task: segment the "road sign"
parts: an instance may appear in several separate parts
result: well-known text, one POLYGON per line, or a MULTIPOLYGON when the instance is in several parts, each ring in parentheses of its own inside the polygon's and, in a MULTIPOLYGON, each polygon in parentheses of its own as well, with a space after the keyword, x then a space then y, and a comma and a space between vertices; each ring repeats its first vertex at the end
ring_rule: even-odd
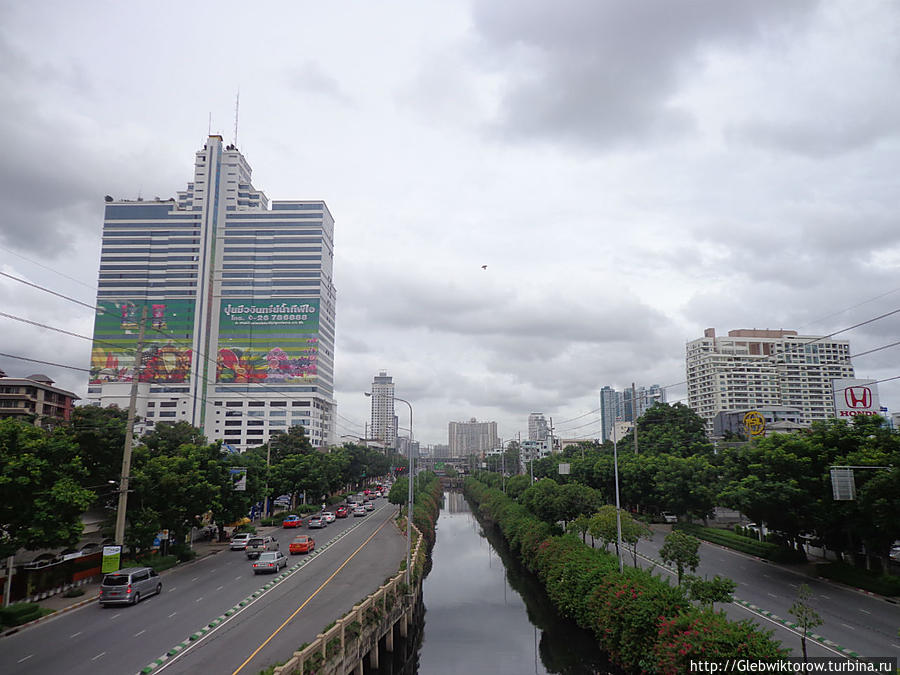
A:
POLYGON ((830 470, 833 494, 834 501, 850 501, 855 500, 856 496, 855 480, 852 468, 831 468, 830 470))

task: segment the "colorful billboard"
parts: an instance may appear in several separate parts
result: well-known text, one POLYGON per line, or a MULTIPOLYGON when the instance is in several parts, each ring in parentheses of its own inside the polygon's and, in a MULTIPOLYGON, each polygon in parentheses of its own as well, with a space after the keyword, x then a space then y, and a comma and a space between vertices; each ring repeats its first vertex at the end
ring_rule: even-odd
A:
POLYGON ((220 383, 266 383, 309 384, 315 381, 317 372, 316 366, 318 351, 319 299, 251 300, 222 298, 220 307, 216 381, 220 383))
POLYGON ((100 301, 95 320, 94 339, 91 360, 90 384, 108 382, 128 382, 133 381, 139 326, 144 306, 148 309, 142 362, 139 381, 156 383, 189 383, 192 358, 191 348, 194 320, 194 302, 190 300, 142 300, 138 301, 100 301))

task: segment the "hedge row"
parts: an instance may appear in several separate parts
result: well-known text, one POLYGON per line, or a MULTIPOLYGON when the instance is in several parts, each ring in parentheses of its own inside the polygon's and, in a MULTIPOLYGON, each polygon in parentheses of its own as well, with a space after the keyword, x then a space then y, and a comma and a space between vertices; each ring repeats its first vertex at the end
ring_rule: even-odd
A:
POLYGON ((688 523, 678 523, 674 527, 700 539, 714 543, 745 553, 775 562, 784 563, 806 562, 805 552, 786 548, 773 543, 754 540, 730 530, 726 530, 688 523))
POLYGON ((672 586, 643 569, 628 568, 619 574, 616 555, 588 547, 576 536, 563 534, 560 530, 536 518, 524 507, 497 490, 469 477, 463 488, 482 518, 497 525, 524 565, 538 576, 558 611, 595 635, 600 645, 616 663, 628 670, 655 673, 688 673, 690 660, 740 657, 758 659, 784 656, 786 651, 750 621, 731 622, 723 614, 700 610, 691 605, 681 588, 672 586))
POLYGON ((0 626, 17 626, 28 622, 38 618, 44 613, 40 605, 36 603, 24 602, 19 602, 0 609, 0 626))
POLYGON ((886 574, 876 575, 863 569, 839 562, 834 562, 816 566, 816 572, 820 576, 852 586, 870 591, 884 596, 900 596, 900 577, 892 576, 886 574))

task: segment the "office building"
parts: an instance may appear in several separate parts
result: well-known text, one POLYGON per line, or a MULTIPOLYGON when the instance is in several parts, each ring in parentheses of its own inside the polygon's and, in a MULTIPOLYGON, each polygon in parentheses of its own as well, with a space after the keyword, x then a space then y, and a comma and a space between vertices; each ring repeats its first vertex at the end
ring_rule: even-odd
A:
POLYGON ((250 165, 234 145, 224 145, 221 136, 212 135, 195 155, 193 180, 176 198, 128 201, 106 197, 97 305, 88 399, 99 406, 122 400, 135 377, 141 386, 139 411, 149 428, 160 422, 185 421, 203 430, 208 439, 220 439, 238 451, 263 444, 273 432, 301 425, 314 447, 335 443, 333 383, 336 290, 333 283, 334 219, 322 200, 270 201, 252 185, 250 165), (136 368, 136 348, 142 334, 144 346, 140 365, 136 368))
POLYGON ((381 371, 373 380, 370 393, 371 409, 371 417, 370 438, 380 442, 387 448, 397 448, 398 422, 394 409, 394 384, 391 377, 385 371, 381 371))
POLYGON ((528 422, 528 440, 535 441, 542 441, 548 438, 550 433, 549 425, 543 413, 534 412, 529 415, 528 422))
POLYGON ((11 418, 27 421, 38 427, 49 428, 71 419, 74 403, 78 398, 74 393, 54 387, 54 381, 44 374, 36 374, 21 378, 8 377, 0 370, 0 419, 11 418))
MULTIPOLYGON (((626 387, 622 391, 618 391, 609 386, 604 386, 600 392, 601 434, 601 441, 613 440, 613 427, 616 422, 625 422, 633 425, 635 419, 639 418, 651 407, 658 402, 666 402, 665 390, 661 388, 657 383, 648 387, 626 387)), ((617 433, 617 438, 623 437, 617 433)))
POLYGON ((479 456, 499 446, 499 440, 496 422, 478 422, 474 417, 467 422, 449 422, 449 458, 460 458, 475 454, 479 456))
POLYGON ((797 423, 808 426, 812 421, 834 417, 833 379, 855 377, 849 354, 849 342, 822 336, 801 336, 794 330, 768 330, 744 329, 728 331, 728 337, 717 337, 713 328, 705 330, 703 337, 686 343, 686 360, 688 404, 706 421, 708 433, 713 433, 715 416, 722 411, 786 408, 798 411, 797 423))

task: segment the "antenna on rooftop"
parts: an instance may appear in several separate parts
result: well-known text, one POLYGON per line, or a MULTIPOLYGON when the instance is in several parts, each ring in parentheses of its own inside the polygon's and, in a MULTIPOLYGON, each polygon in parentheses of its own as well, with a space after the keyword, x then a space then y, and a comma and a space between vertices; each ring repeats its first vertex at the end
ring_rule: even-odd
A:
POLYGON ((237 91, 236 100, 234 118, 234 129, 233 144, 236 148, 238 139, 238 130, 239 108, 239 87, 237 91))
POLYGON ((212 135, 211 134, 211 124, 212 114, 213 113, 209 112, 208 125, 208 136, 212 135))

